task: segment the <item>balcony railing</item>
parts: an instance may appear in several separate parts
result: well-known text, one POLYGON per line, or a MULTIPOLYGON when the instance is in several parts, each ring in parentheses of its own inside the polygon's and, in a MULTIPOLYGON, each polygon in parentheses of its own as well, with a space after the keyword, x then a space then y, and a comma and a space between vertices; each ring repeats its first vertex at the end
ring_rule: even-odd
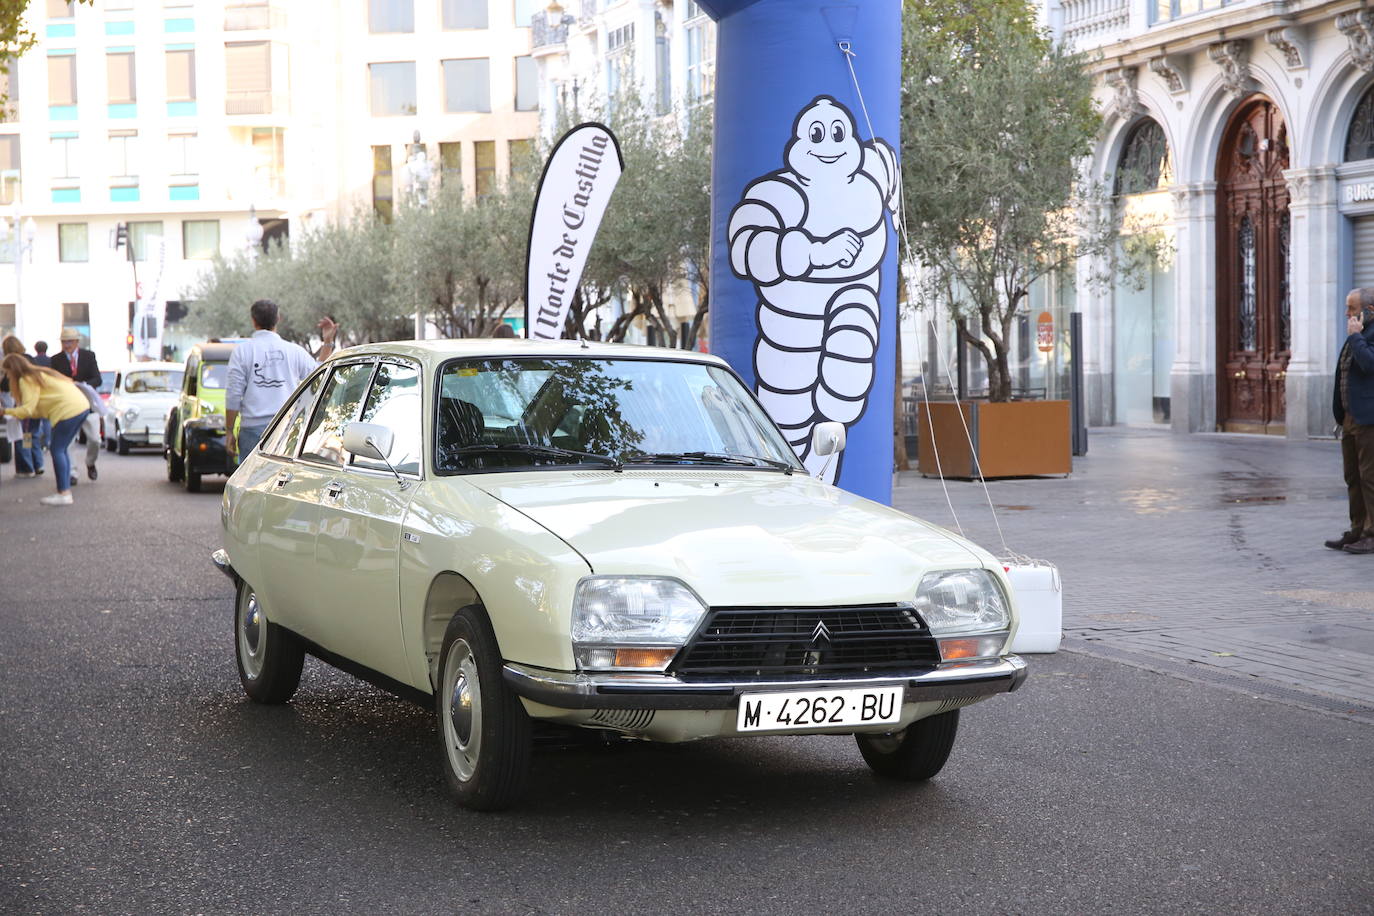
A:
POLYGON ((531 21, 531 47, 535 49, 566 44, 568 31, 568 25, 562 24, 555 26, 550 25, 546 16, 536 12, 531 21))
POLYGON ((264 3, 229 6, 225 7, 224 31, 278 29, 286 28, 286 10, 275 5, 264 3))
POLYGON ((1102 44, 1121 36, 1128 30, 1130 18, 1130 0, 1063 0, 1061 5, 1062 15, 1062 36, 1064 43, 1073 48, 1080 48, 1102 44))

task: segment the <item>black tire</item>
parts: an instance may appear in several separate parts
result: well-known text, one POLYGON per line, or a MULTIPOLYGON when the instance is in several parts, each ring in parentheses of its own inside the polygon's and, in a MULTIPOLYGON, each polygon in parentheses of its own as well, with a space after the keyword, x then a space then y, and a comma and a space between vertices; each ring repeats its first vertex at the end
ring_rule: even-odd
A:
POLYGON ((104 444, 107 450, 113 452, 116 450, 116 440, 107 437, 104 444))
POLYGON ((117 453, 121 455, 128 455, 130 452, 130 446, 127 440, 117 431, 116 432, 117 453))
POLYGON ((865 761, 874 772, 881 777, 906 781, 923 781, 931 778, 940 772, 949 757, 957 734, 959 710, 955 709, 938 715, 919 720, 900 732, 889 735, 855 735, 857 744, 865 761))
POLYGON ((182 478, 183 484, 187 492, 196 493, 201 492, 201 487, 202 473, 192 470, 192 466, 188 457, 184 453, 181 457, 182 471, 182 478))
POLYGON ((241 683, 247 695, 254 701, 264 704, 281 704, 289 700, 298 687, 303 667, 304 651, 298 638, 291 632, 267 620, 251 587, 245 582, 240 582, 237 595, 234 623, 236 658, 241 683))
POLYGON ((164 455, 167 467, 167 477, 169 482, 176 483, 181 481, 184 473, 184 462, 180 455, 175 451, 175 425, 170 420, 164 431, 164 455))
POLYGON ((490 622, 480 604, 461 609, 448 624, 439 661, 439 680, 436 691, 437 729, 446 778, 459 803, 470 810, 494 811, 509 807, 523 794, 529 778, 532 738, 531 723, 519 698, 503 683, 502 659, 490 622))

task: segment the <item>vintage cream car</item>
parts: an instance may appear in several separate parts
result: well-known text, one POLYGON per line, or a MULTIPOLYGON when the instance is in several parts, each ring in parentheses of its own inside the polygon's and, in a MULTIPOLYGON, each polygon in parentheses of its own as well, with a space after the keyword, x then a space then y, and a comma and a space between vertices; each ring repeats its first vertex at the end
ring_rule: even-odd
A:
MULTIPOLYGON (((863 758, 881 776, 918 781, 939 772, 954 742, 960 707, 1021 685, 1026 665, 1007 649, 1017 621, 1004 569, 989 553, 944 530, 811 478, 741 380, 718 358, 697 353, 625 346, 506 339, 388 343, 343 350, 305 380, 227 484, 222 503, 224 546, 213 558, 237 585, 235 628, 240 680, 252 700, 279 704, 293 696, 306 652, 436 710, 443 767, 461 804, 489 810, 512 804, 526 783, 533 727, 570 726, 660 742, 743 735, 854 734, 863 758)), ((822 454, 840 455, 844 427, 821 423, 813 440, 822 454)))

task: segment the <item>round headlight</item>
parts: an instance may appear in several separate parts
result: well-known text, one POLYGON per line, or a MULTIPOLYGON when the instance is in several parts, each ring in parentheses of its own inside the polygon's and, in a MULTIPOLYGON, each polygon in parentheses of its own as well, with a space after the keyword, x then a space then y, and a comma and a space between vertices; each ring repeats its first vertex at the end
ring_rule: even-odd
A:
POLYGON ((921 581, 913 607, 935 636, 996 632, 1009 629, 1011 620, 1008 600, 994 575, 986 569, 968 569, 928 573, 921 581))

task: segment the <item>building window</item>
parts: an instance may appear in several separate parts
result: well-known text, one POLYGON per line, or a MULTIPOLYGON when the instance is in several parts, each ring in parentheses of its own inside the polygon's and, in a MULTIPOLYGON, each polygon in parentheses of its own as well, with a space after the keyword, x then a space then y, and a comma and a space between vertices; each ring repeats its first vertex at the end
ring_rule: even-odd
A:
POLYGON ((414 31, 414 9, 413 0, 369 0, 369 30, 373 33, 410 33, 414 31))
POLYGON ((517 111, 525 111, 538 110, 538 79, 537 66, 531 56, 517 56, 515 60, 515 107, 517 111))
POLYGON ((211 260, 219 252, 220 236, 220 220, 185 220, 182 225, 183 258, 189 260, 211 260))
POLYGON ((21 180, 20 159, 20 139, 18 134, 0 134, 0 203, 11 204, 18 198, 21 180))
POLYGON ((475 170, 475 194, 478 199, 486 197, 495 190, 496 180, 496 154, 494 141, 475 141, 474 146, 475 170))
POLYGON ((152 247, 156 241, 160 241, 163 235, 163 223, 159 221, 132 221, 127 223, 129 243, 132 247, 136 261, 147 261, 154 257, 152 247))
POLYGON ((194 101, 196 97, 195 68, 195 53, 193 49, 166 50, 167 101, 194 101))
POLYGON ((0 304, 0 336, 7 336, 16 332, 16 304, 0 304))
POLYGON ((528 139, 510 140, 508 145, 510 169, 512 175, 525 175, 535 171, 535 152, 533 140, 528 139))
POLYGON ((488 27, 488 0, 442 0, 442 20, 444 29, 484 29, 488 27))
POLYGON ((392 150, 389 145, 372 146, 373 164, 373 175, 372 188, 374 213, 385 222, 391 222, 393 215, 393 200, 394 196, 393 181, 392 150))
POLYGON ((51 178, 69 182, 79 178, 78 161, 78 137, 74 135, 62 135, 50 137, 51 178))
POLYGON ((88 233, 88 223, 60 223, 58 227, 59 257, 60 262, 87 262, 89 258, 88 233))
POLYGON ((446 112, 491 112, 490 87, 490 67, 488 58, 442 60, 446 112))
POLYGON ((169 175, 176 180, 198 176, 197 133, 173 133, 168 135, 168 163, 169 175))
POLYGON ((48 56, 47 61, 48 66, 49 106, 68 106, 77 104, 76 58, 74 54, 48 56))
POLYGON ((684 32, 686 43, 686 93, 690 103, 712 98, 714 86, 715 23, 701 13, 699 8, 693 2, 687 9, 688 18, 684 32))
POLYGON ((278 196, 285 193, 285 128, 279 127, 253 128, 251 141, 253 156, 253 168, 255 193, 267 197, 278 196))
POLYGON ((607 38, 606 66, 608 95, 613 105, 623 86, 627 88, 633 85, 634 49, 634 41, 635 35, 634 24, 630 23, 610 31, 607 38))
POLYGON ((461 142, 439 142, 439 154, 441 171, 440 176, 441 187, 450 187, 461 191, 462 172, 461 163, 461 142))
POLYGON ((127 104, 136 102, 135 60, 133 52, 107 53, 108 103, 113 104, 127 104))
POLYGON ((415 65, 413 61, 369 64, 371 92, 371 115, 379 116, 413 115, 417 113, 416 96, 415 65))
POLYGON ((138 133, 132 130, 120 130, 109 132, 109 153, 108 158, 111 182, 119 185, 137 184, 136 158, 138 133))
POLYGON ((1146 118, 1132 127, 1124 144, 1118 167, 1115 183, 1115 193, 1119 195, 1150 192, 1172 184, 1172 178, 1167 141, 1161 126, 1156 121, 1146 118))
POLYGON ((74 15, 74 3, 66 0, 47 0, 46 5, 46 13, 48 18, 72 18, 74 15))
POLYGON ((62 327, 67 328, 73 328, 81 334, 79 348, 90 348, 90 312, 88 303, 62 303, 62 327))
POLYGON ((1353 115, 1347 136, 1345 151, 1345 162, 1374 158, 1374 87, 1370 88, 1360 100, 1353 115))
POLYGON ((1151 25, 1189 16, 1205 11, 1219 8, 1241 0, 1154 0, 1148 6, 1151 25))
POLYGON ((268 42, 235 42, 225 44, 226 78, 226 115, 255 114, 272 113, 272 82, 271 47, 268 42))
POLYGON ((17 63, 12 59, 6 69, 0 69, 0 106, 0 122, 18 120, 19 85, 16 71, 12 73, 11 70, 17 63))
POLYGON ((542 12, 546 4, 532 0, 514 0, 514 24, 518 27, 530 27, 536 11, 542 12))

